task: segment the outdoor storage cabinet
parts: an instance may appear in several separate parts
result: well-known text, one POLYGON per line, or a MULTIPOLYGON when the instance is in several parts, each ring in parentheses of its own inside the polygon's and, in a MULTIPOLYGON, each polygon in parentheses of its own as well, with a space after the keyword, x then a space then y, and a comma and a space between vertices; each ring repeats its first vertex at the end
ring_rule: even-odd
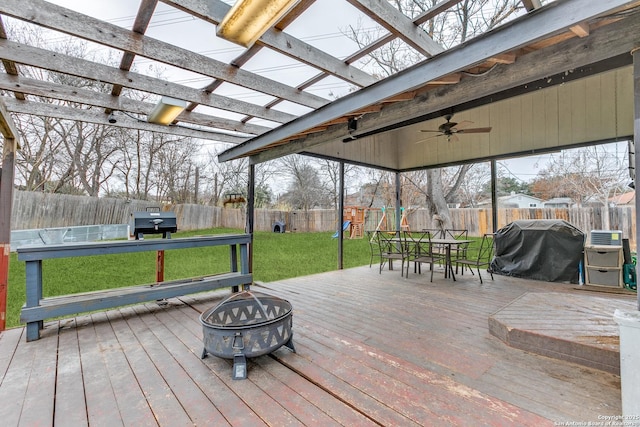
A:
POLYGON ((616 287, 624 287, 622 272, 623 264, 623 250, 622 246, 588 245, 585 248, 585 285, 616 287))

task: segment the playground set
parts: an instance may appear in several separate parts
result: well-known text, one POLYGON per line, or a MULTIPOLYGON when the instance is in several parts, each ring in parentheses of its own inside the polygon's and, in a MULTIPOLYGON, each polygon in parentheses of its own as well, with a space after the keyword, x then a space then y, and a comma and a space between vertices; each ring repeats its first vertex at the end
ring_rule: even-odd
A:
MULTIPOLYGON (((365 224, 368 217, 368 211, 377 211, 377 208, 369 208, 353 206, 344 207, 343 213, 342 232, 349 232, 349 239, 362 238, 364 234, 365 224)), ((390 231, 395 230, 395 211, 382 207, 380 210, 382 214, 374 231, 390 231)), ((401 208, 401 212, 400 229, 404 231, 411 231, 406 214, 405 208, 401 208)), ((332 237, 337 238, 340 231, 336 231, 332 237)))

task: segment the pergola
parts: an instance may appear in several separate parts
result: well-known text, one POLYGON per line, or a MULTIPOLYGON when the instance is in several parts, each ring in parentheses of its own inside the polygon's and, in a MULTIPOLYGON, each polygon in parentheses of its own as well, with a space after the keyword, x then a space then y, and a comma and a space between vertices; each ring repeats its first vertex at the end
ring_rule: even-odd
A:
POLYGON ((0 294, 6 294, 9 233, 15 155, 18 144, 11 114, 28 114, 111 125, 235 144, 218 157, 222 161, 250 157, 248 232, 252 231, 254 165, 289 154, 299 153, 396 172, 495 159, 591 144, 638 138, 640 134, 640 58, 637 52, 640 23, 640 1, 556 0, 542 7, 538 0, 522 0, 523 16, 446 51, 423 30, 421 25, 455 7, 462 0, 443 0, 417 17, 406 17, 385 0, 343 0, 386 30, 386 35, 341 59, 287 33, 287 29, 326 3, 312 0, 301 0, 238 57, 223 60, 145 34, 152 20, 168 10, 176 10, 213 34, 231 7, 221 0, 142 0, 131 30, 43 0, 3 0, 0 4, 0 18, 10 17, 121 52, 119 68, 10 40, 0 19, 0 56, 5 69, 0 75, 0 127, 4 136, 3 171, 0 187, 0 232, 1 256, 0 294), (399 40, 425 58, 419 64, 380 81, 370 74, 359 60, 393 40, 399 40), (254 57, 265 52, 292 59, 314 71, 312 78, 289 85, 243 69, 254 57), (207 78, 209 83, 199 88, 131 71, 133 63, 138 56, 207 78), (157 105, 131 98, 127 89, 179 100, 187 107, 169 126, 144 120, 157 105), (25 77, 20 70, 25 66, 111 84, 111 95, 25 77), (456 122, 467 120, 491 132, 459 134, 451 138, 428 138, 422 129, 438 129, 452 113, 456 122), (333 101, 312 93, 313 86, 328 78, 353 84, 353 93, 333 101), (227 95, 229 87, 243 88, 260 96, 262 103, 246 102, 227 95), (44 98, 72 102, 92 108, 80 109, 37 100, 44 98), (115 123, 108 119, 111 113, 120 113, 115 123))

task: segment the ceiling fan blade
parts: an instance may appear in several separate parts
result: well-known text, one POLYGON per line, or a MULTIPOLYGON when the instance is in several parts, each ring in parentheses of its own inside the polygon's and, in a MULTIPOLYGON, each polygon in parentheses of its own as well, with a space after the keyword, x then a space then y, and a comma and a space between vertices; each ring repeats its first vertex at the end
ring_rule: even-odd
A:
POLYGON ((443 133, 440 130, 420 130, 420 132, 432 132, 443 133))
POLYGON ((448 142, 459 142, 459 139, 455 133, 454 133, 448 136, 448 142))
POLYGON ((437 135, 428 136, 422 139, 415 142, 415 144, 419 144, 424 142, 430 139, 437 138, 445 135, 441 133, 440 133, 437 135))
POLYGON ((460 129, 455 132, 457 133, 486 133, 490 132, 492 128, 490 127, 483 127, 482 128, 478 128, 460 129))
POLYGON ((473 121, 465 120, 464 120, 460 122, 455 126, 458 129, 462 129, 466 127, 475 123, 473 121))

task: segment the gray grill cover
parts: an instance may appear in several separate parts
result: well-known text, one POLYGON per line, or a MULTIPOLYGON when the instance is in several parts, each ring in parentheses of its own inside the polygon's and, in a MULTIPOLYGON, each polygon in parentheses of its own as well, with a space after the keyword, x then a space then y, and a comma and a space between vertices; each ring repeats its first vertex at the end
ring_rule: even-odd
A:
POLYGON ((583 256, 584 240, 584 234, 578 229, 564 220, 519 220, 511 223, 496 232, 494 241, 495 247, 495 255, 490 267, 496 274, 543 281, 579 283, 579 266, 583 256))

